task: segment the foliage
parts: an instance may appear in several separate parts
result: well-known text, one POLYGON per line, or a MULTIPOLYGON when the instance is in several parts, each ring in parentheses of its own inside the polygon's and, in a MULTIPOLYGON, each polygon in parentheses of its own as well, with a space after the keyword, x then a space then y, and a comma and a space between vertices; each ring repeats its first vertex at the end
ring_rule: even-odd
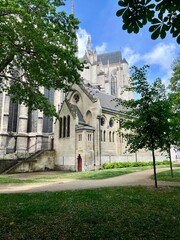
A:
MULTIPOLYGON (((132 90, 140 96, 137 100, 132 99, 128 101, 120 99, 116 99, 117 103, 123 106, 123 110, 122 113, 127 117, 119 120, 121 126, 119 130, 121 133, 123 128, 125 131, 123 134, 127 141, 128 149, 131 152, 136 152, 140 149, 144 149, 152 151, 154 169, 154 173, 156 176, 155 161, 155 150, 159 149, 164 150, 168 150, 172 140, 171 136, 173 131, 169 126, 168 120, 173 114, 171 104, 168 100, 165 88, 160 79, 156 79, 152 84, 148 83, 146 76, 148 66, 144 66, 139 69, 135 65, 132 69, 132 75, 131 79, 132 83, 132 90)), ((155 184, 157 187, 156 178, 155 178, 155 184)))
POLYGON ((123 22, 123 30, 127 30, 129 34, 133 32, 138 33, 140 29, 144 27, 148 23, 150 24, 149 31, 152 33, 151 38, 156 39, 159 37, 163 39, 166 37, 166 33, 169 32, 172 36, 172 37, 176 38, 177 42, 180 43, 180 13, 179 15, 180 8, 179 0, 125 0, 120 0, 118 3, 121 8, 116 14, 119 18, 121 15, 123 22))
POLYGON ((139 95, 139 98, 135 100, 133 99, 128 101, 120 99, 116 99, 117 103, 123 106, 122 112, 126 118, 120 119, 120 128, 119 130, 121 133, 124 128, 123 136, 126 138, 130 153, 131 152, 135 152, 139 150, 144 148, 151 151, 159 148, 164 145, 163 138, 166 127, 164 123, 167 117, 166 114, 167 107, 169 107, 166 95, 165 88, 160 79, 156 79, 154 83, 150 84, 146 77, 148 66, 144 66, 139 69, 135 65, 132 69, 132 75, 131 79, 132 83, 132 90, 139 95))
POLYGON ((32 239, 30 240, 44 239, 48 240, 53 239, 131 239, 135 240, 144 239, 156 239, 160 240, 169 239, 179 239, 180 233, 180 223, 179 219, 180 211, 179 205, 180 199, 180 188, 174 188, 174 187, 154 189, 145 187, 125 187, 121 188, 116 188, 74 191, 67 191, 50 193, 50 192, 43 193, 21 194, 1 194, 0 201, 0 224, 1 240, 15 240, 32 239), (173 226, 170 229, 169 222, 173 226))
POLYGON ((170 88, 169 98, 172 104, 174 114, 171 118, 171 124, 175 126, 174 133, 174 140, 176 145, 179 146, 180 146, 180 108, 180 54, 179 54, 177 59, 174 62, 172 67, 173 73, 171 78, 170 81, 169 90, 170 88))
POLYGON ((49 89, 61 89, 66 93, 74 83, 79 83, 80 77, 78 71, 82 69, 82 65, 76 56, 77 48, 76 43, 76 31, 79 21, 72 15, 67 16, 65 12, 58 12, 59 7, 65 2, 60 0, 9 0, 0 0, 0 41, 1 45, 0 52, 0 92, 5 90, 11 95, 15 101, 23 102, 30 110, 39 109, 44 111, 45 115, 50 116, 55 115, 55 109, 45 97, 41 90, 44 88, 49 89))
MULTIPOLYGON (((150 166, 154 165, 153 164, 152 160, 151 162, 119 162, 105 163, 103 164, 103 168, 105 169, 120 168, 136 167, 150 166)), ((165 160, 161 162, 156 161, 156 165, 168 165, 169 163, 169 161, 167 160, 165 160)))

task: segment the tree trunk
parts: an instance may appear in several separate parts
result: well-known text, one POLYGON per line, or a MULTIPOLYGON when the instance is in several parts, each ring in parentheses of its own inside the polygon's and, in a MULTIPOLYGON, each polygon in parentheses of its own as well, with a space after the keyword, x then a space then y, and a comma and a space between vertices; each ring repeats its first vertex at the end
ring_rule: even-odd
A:
POLYGON ((170 162, 170 163, 171 176, 173 177, 173 172, 172 165, 171 152, 170 145, 168 149, 168 150, 170 162))
POLYGON ((154 172, 155 188, 159 187, 157 185, 157 181, 156 170, 156 166, 155 157, 154 148, 152 148, 153 164, 154 172))

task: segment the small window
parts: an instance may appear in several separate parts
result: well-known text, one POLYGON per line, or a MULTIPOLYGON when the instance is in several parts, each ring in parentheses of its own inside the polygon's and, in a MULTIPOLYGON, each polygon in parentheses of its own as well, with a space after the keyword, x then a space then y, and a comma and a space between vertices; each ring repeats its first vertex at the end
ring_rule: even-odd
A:
POLYGON ((90 134, 88 134, 88 141, 92 141, 92 135, 90 134))
POLYGON ((78 141, 82 141, 82 134, 79 134, 78 137, 78 141))
POLYGON ((104 126, 105 124, 105 118, 103 117, 101 117, 101 126, 104 126))
POLYGON ((73 98, 75 103, 78 103, 80 99, 80 97, 78 93, 74 94, 73 98))
POLYGON ((111 118, 109 122, 109 126, 112 127, 114 126, 114 120, 111 118))

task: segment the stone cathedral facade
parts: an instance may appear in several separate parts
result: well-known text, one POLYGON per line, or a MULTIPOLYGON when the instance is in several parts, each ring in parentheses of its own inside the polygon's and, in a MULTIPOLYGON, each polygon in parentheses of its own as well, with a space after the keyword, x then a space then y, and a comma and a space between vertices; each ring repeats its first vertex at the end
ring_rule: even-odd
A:
POLYGON ((55 106, 59 114, 60 120, 54 121, 44 116, 42 112, 38 111, 29 112, 27 107, 21 104, 13 103, 10 96, 5 93, 0 93, 0 158, 7 157, 10 153, 11 157, 23 156, 27 153, 33 153, 39 150, 46 149, 50 149, 53 138, 56 155, 54 161, 54 169, 59 169, 76 171, 87 170, 102 167, 103 163, 115 161, 136 161, 149 160, 149 154, 144 152, 133 154, 128 154, 125 147, 126 145, 123 138, 123 133, 117 134, 119 128, 119 124, 114 117, 117 116, 121 108, 116 106, 114 98, 122 98, 128 100, 133 98, 133 92, 124 91, 130 85, 128 69, 128 63, 122 56, 120 51, 110 52, 102 54, 97 54, 91 47, 90 39, 89 37, 86 51, 82 61, 86 61, 86 66, 81 74, 82 81, 80 85, 74 85, 72 91, 66 96, 60 91, 41 89, 45 95, 55 106))
MULTIPOLYGON (((61 106, 59 113, 60 120, 55 125, 55 142, 56 157, 55 164, 55 169, 78 171, 97 169, 101 168, 105 162, 106 163, 124 161, 149 161, 151 158, 151 153, 143 151, 133 154, 128 153, 126 150, 126 143, 123 137, 123 132, 117 133, 117 131, 120 127, 116 117, 123 118, 123 114, 118 114, 122 110, 120 105, 119 107, 114 100, 116 98, 122 98, 128 100, 133 98, 133 92, 124 91, 131 86, 129 73, 128 72, 128 65, 127 60, 123 59, 120 51, 98 54, 91 49, 90 39, 88 39, 87 49, 82 60, 86 61, 86 66, 81 74, 82 78, 82 84, 74 86, 72 92, 69 93, 61 106)), ((160 159, 164 160, 165 156, 160 156, 156 159, 160 159)))

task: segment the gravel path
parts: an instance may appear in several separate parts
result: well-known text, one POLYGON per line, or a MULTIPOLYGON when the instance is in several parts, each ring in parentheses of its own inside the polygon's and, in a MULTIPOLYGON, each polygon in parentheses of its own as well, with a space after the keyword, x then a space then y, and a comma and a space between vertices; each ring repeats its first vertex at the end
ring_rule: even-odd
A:
MULTIPOLYGON (((62 191, 69 190, 87 189, 100 188, 110 187, 125 186, 154 186, 154 180, 150 180, 150 176, 154 174, 152 169, 138 172, 136 172, 120 176, 107 179, 99 180, 87 180, 65 179, 59 179, 54 182, 37 183, 27 184, 28 183, 20 184, 0 184, 0 193, 18 193, 45 192, 62 191)), ((180 182, 168 182, 158 181, 158 186, 180 186, 180 182)), ((169 170, 168 168, 165 168, 161 169, 157 169, 157 173, 163 171, 169 170)), ((21 177, 25 178, 25 177, 29 178, 30 174, 21 174, 21 177)), ((43 173, 32 173, 31 176, 36 174, 42 174, 43 176, 43 173)), ((52 174, 52 171, 51 173, 48 174, 52 174)))

